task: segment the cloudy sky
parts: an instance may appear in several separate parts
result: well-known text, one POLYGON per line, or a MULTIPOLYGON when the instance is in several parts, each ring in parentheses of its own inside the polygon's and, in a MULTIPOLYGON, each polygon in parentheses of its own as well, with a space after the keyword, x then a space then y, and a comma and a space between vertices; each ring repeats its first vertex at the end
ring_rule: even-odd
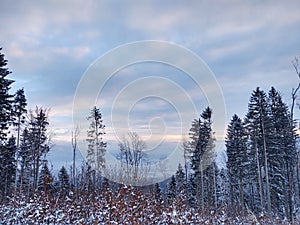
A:
MULTIPOLYGON (((53 140, 55 145, 50 156, 54 164, 66 164, 71 158, 70 134, 72 127, 73 104, 80 82, 100 58, 111 50, 128 43, 146 40, 156 40, 174 44, 191 51, 203 60, 205 66, 211 70, 208 74, 213 73, 220 88, 226 108, 225 119, 227 124, 234 112, 243 117, 247 109, 247 104, 252 90, 259 86, 267 91, 271 86, 275 86, 282 94, 286 102, 290 105, 290 93, 298 80, 291 63, 294 57, 300 55, 300 1, 149 1, 98 1, 94 0, 76 1, 26 1, 2 0, 0 4, 0 37, 2 50, 9 62, 9 67, 12 72, 11 78, 16 80, 12 91, 24 86, 30 107, 40 106, 51 108, 50 117, 50 128, 54 133, 53 140)), ((212 101, 214 89, 205 89, 205 83, 201 83, 199 87, 183 70, 163 63, 143 62, 118 68, 105 82, 94 84, 99 86, 93 100, 101 109, 107 129, 107 140, 114 151, 116 146, 114 133, 124 133, 127 128, 138 132, 147 142, 149 150, 164 142, 170 144, 180 141, 185 130, 185 126, 189 126, 185 120, 192 121, 212 101)), ((215 126, 216 136, 222 139, 222 126, 215 126)), ((186 60, 182 55, 172 54, 180 60, 186 60)), ((99 69, 97 77, 105 76, 99 69)), ((86 131, 82 128, 81 134, 85 135, 86 131)), ((209 76, 204 73, 198 76, 209 76)), ((162 145, 160 149, 167 147, 162 145)))

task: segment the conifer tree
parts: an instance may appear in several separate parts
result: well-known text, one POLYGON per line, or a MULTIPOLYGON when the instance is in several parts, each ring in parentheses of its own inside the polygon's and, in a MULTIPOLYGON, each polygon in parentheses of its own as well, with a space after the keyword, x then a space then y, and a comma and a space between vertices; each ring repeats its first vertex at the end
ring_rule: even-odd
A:
POLYGON ((19 190, 23 192, 26 196, 28 194, 31 187, 30 186, 33 182, 32 176, 33 172, 33 155, 31 149, 31 140, 30 133, 28 129, 29 128, 25 128, 22 133, 20 137, 19 157, 20 170, 20 174, 18 178, 18 184, 19 190))
POLYGON ((185 174, 181 165, 180 163, 178 166, 178 168, 176 172, 176 192, 177 194, 181 194, 186 195, 187 192, 186 191, 187 186, 186 183, 185 178, 185 174))
POLYGON ((36 107, 36 109, 33 113, 31 110, 30 114, 29 129, 29 133, 31 149, 30 149, 32 157, 33 173, 33 189, 35 190, 37 188, 40 166, 41 168, 41 162, 46 155, 49 151, 49 147, 48 138, 46 133, 48 125, 49 125, 48 118, 48 111, 45 109, 36 107))
POLYGON ((272 207, 283 217, 287 217, 292 220, 293 214, 294 198, 292 197, 297 187, 295 183, 295 174, 297 163, 297 155, 295 138, 294 125, 290 120, 290 114, 287 105, 282 100, 281 96, 273 86, 268 94, 269 115, 272 122, 272 129, 269 137, 271 144, 270 143, 269 160, 269 164, 271 191, 272 207))
POLYGON ((46 161, 44 161, 39 176, 38 185, 38 189, 42 191, 47 195, 49 195, 51 193, 52 187, 53 177, 48 167, 48 162, 46 161))
POLYGON ((217 173, 217 207, 219 208, 223 208, 228 206, 229 196, 228 190, 230 190, 229 185, 230 185, 226 168, 221 168, 217 173))
POLYGON ((103 136, 105 133, 105 126, 103 123, 102 116, 100 112, 100 109, 95 106, 90 112, 90 114, 87 119, 90 121, 90 126, 86 136, 88 136, 86 140, 88 142, 88 146, 87 159, 89 164, 92 168, 97 170, 97 172, 101 173, 102 169, 104 169, 105 165, 105 158, 104 158, 106 150, 106 144, 103 140, 103 136))
MULTIPOLYGON (((0 145, 4 146, 6 139, 7 141, 7 131, 9 127, 9 123, 11 120, 11 112, 13 100, 13 95, 9 94, 9 91, 11 87, 11 85, 14 81, 6 78, 11 73, 6 66, 7 66, 7 59, 6 61, 4 54, 3 55, 0 51, 0 145)), ((2 48, 0 48, 1 52, 2 48)))
POLYGON ((172 204, 172 203, 176 196, 176 180, 174 174, 171 178, 170 182, 168 184, 167 191, 166 195, 168 204, 172 204))
POLYGON ((17 130, 17 138, 16 145, 17 143, 16 160, 16 164, 15 183, 15 191, 17 187, 18 172, 19 160, 19 156, 20 148, 19 150, 20 143, 20 139, 21 125, 25 123, 25 115, 27 112, 26 108, 27 104, 27 101, 25 97, 24 90, 23 88, 18 90, 17 91, 14 96, 14 99, 12 107, 12 114, 13 126, 15 126, 17 130))
POLYGON ((249 181, 247 181, 247 163, 248 159, 247 154, 247 138, 243 124, 241 119, 235 114, 232 118, 231 122, 228 126, 226 139, 225 144, 226 142, 227 162, 228 174, 230 187, 229 191, 230 195, 230 202, 232 206, 238 206, 244 207, 245 199, 245 183, 249 181))
MULTIPOLYGON (((14 177, 14 174, 11 174, 11 169, 15 167, 14 159, 14 155, 16 151, 15 146, 13 147, 14 138, 7 139, 8 131, 11 120, 11 112, 12 108, 13 96, 9 92, 11 85, 14 81, 7 78, 7 76, 11 73, 7 67, 7 61, 4 55, 0 52, 0 162, 1 160, 0 167, 0 181, 1 197, 4 197, 9 194, 10 184, 11 186, 11 181, 14 177)), ((0 47, 0 51, 3 49, 0 47)))
POLYGON ((10 137, 6 145, 4 146, 0 146, 0 188, 2 199, 6 197, 11 194, 12 186, 14 182, 15 171, 16 167, 15 164, 15 160, 16 144, 15 137, 11 136, 13 137, 10 137))
POLYGON ((270 145, 270 139, 269 137, 272 124, 269 117, 268 106, 267 101, 267 97, 264 91, 263 92, 258 86, 253 92, 250 98, 250 101, 248 105, 248 112, 246 116, 246 123, 247 131, 249 135, 250 147, 250 154, 252 157, 255 155, 256 162, 257 178, 257 189, 259 190, 259 194, 261 210, 265 210, 269 213, 271 213, 271 205, 270 184, 268 160, 269 149, 270 145))
POLYGON ((189 204, 191 207, 196 208, 197 206, 197 201, 196 197, 197 197, 196 193, 197 187, 195 180, 195 178, 194 174, 193 174, 189 176, 189 179, 187 184, 187 188, 188 192, 187 195, 189 196, 187 196, 189 204))
POLYGON ((21 129, 21 125, 25 123, 25 115, 27 112, 26 105, 27 107, 27 101, 24 92, 24 88, 17 90, 14 96, 14 99, 12 107, 13 123, 13 125, 17 127, 17 147, 19 147, 19 142, 21 129))
POLYGON ((194 152, 194 151, 197 146, 199 135, 201 120, 197 119, 194 119, 192 122, 192 124, 188 134, 189 134, 189 139, 190 139, 188 143, 189 147, 189 149, 191 153, 194 152))
POLYGON ((189 180, 192 175, 190 173, 192 169, 192 157, 195 153, 195 149, 196 149, 199 137, 199 133, 200 129, 201 119, 194 119, 191 124, 191 127, 188 134, 189 138, 188 140, 183 140, 184 159, 185 181, 188 186, 189 180))
MULTIPOLYGON (((272 206, 272 213, 278 216, 287 217, 292 221, 294 216, 295 198, 294 194, 298 188, 298 184, 295 181, 295 172, 297 169, 297 162, 296 137, 293 123, 290 119, 290 113, 287 106, 282 100, 281 96, 273 86, 267 96, 263 91, 258 88, 253 92, 251 96, 245 121, 245 126, 248 139, 247 145, 248 159, 248 164, 245 170, 247 179, 247 193, 251 198, 247 199, 252 209, 257 210, 264 210, 270 213, 272 206), (260 203, 256 202, 259 197, 260 203)), ((228 165, 230 165, 230 154, 228 157, 228 165)))
POLYGON ((70 190, 70 180, 69 175, 67 171, 64 166, 62 166, 58 174, 58 188, 61 196, 66 196, 70 190))
POLYGON ((212 129, 212 111, 208 106, 202 113, 198 121, 199 135, 196 147, 193 151, 191 155, 191 166, 194 172, 192 176, 194 176, 193 180, 195 187, 195 192, 197 203, 203 210, 206 203, 211 206, 215 204, 216 179, 216 172, 215 163, 213 163, 215 159, 214 148, 214 141, 212 129))
POLYGON ((160 187, 159 183, 155 183, 155 188, 154 192, 156 201, 160 204, 163 202, 162 191, 160 187))

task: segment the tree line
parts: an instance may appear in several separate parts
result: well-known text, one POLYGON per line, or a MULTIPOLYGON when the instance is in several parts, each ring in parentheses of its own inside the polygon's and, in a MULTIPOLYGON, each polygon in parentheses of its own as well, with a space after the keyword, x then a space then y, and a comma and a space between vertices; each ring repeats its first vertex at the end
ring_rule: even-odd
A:
POLYGON ((175 177, 170 182, 169 187, 180 185, 184 184, 189 205, 204 210, 216 210, 222 208, 231 208, 229 213, 237 215, 250 212, 256 215, 262 214, 275 216, 281 218, 287 218, 292 222, 299 210, 299 158, 298 137, 296 131, 296 124, 287 105, 283 100, 279 92, 273 87, 266 93, 258 87, 251 93, 247 113, 242 120, 237 114, 233 115, 227 129, 225 144, 227 158, 225 167, 218 166, 214 152, 214 133, 212 129, 212 110, 208 107, 204 110, 199 118, 194 120, 190 132, 190 140, 184 144, 187 158, 185 167, 190 168, 186 170, 186 180, 182 178, 184 172, 180 166, 175 177))
MULTIPOLYGON (((177 172, 167 181, 138 189, 144 194, 151 192, 155 198, 157 204, 170 206, 175 203, 193 210, 204 212, 228 211, 230 215, 250 214, 256 216, 261 214, 294 220, 300 203, 299 170, 299 150, 297 144, 298 139, 293 113, 283 100, 279 92, 273 86, 267 93, 258 87, 251 93, 247 113, 242 119, 237 115, 233 115, 227 129, 225 144, 227 158, 225 167, 219 166, 216 160, 214 132, 212 128, 212 118, 213 110, 209 107, 205 108, 199 117, 193 120, 189 134, 189 139, 183 143, 185 162, 184 166, 179 164, 177 172)), ((106 193, 115 193, 122 190, 123 185, 115 183, 106 178, 112 171, 105 167, 105 155, 107 145, 104 141, 105 127, 100 109, 96 107, 92 108, 87 118, 90 124, 87 134, 87 162, 83 161, 80 166, 75 166, 75 153, 77 146, 78 128, 72 133, 73 165, 69 168, 61 167, 57 177, 53 176, 49 168, 46 156, 51 148, 51 141, 47 130, 49 125, 48 116, 49 110, 42 107, 37 107, 33 110, 26 110, 27 102, 23 88, 10 95, 10 88, 14 81, 6 77, 11 73, 8 69, 4 54, 0 53, 0 197, 2 202, 8 201, 13 196, 18 196, 27 199, 33 198, 38 191, 46 198, 65 200, 71 198, 75 200, 85 196, 90 196, 100 192, 104 199, 106 193)), ((147 161, 143 152, 146 143, 139 137, 137 133, 131 132, 119 145, 122 174, 115 172, 119 176, 124 176, 124 181, 135 182, 144 171, 147 166, 147 161)), ((293 92, 293 108, 297 89, 296 88, 293 92)))

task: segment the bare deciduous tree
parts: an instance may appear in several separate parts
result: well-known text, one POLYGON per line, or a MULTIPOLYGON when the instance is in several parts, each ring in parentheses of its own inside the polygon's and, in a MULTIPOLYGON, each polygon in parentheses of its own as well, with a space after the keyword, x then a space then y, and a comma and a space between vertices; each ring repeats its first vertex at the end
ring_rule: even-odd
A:
POLYGON ((120 156, 121 162, 125 168, 127 177, 131 180, 136 181, 139 177, 139 173, 141 172, 141 168, 145 165, 143 165, 145 158, 144 160, 144 155, 143 151, 146 147, 146 144, 140 137, 136 132, 129 132, 126 138, 124 135, 123 142, 119 143, 120 151, 120 156))
POLYGON ((72 132, 72 141, 71 139, 73 154, 72 173, 72 182, 73 186, 75 186, 76 172, 76 167, 75 163, 76 159, 77 141, 79 134, 79 127, 77 126, 72 132))
MULTIPOLYGON (((297 94, 300 88, 300 81, 299 82, 296 88, 293 88, 292 91, 291 96, 292 94, 292 98, 291 115, 291 119, 293 122, 294 118, 293 117, 294 113, 294 109, 296 102, 297 98, 297 94)), ((300 79, 299 62, 299 60, 300 56, 298 59, 296 56, 292 62, 294 68, 296 73, 299 78, 300 79)))

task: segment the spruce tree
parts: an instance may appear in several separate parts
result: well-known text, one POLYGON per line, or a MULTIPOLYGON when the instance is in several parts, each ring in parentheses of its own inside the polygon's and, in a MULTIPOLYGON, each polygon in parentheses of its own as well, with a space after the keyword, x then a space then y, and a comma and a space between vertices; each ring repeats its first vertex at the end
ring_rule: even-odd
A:
MULTIPOLYGON (((6 139, 7 141, 7 131, 9 127, 9 123, 11 120, 11 114, 13 99, 13 94, 12 96, 9 92, 11 85, 14 81, 6 78, 11 73, 6 66, 7 66, 7 61, 5 58, 4 54, 0 53, 0 145, 4 146, 6 139)), ((0 48, 1 52, 2 48, 0 48)))
POLYGON ((186 190, 187 187, 185 178, 185 174, 181 165, 180 163, 178 166, 178 168, 176 172, 176 192, 177 194, 181 194, 186 195, 187 191, 186 190))
POLYGON ((190 177, 194 175, 189 173, 192 171, 192 164, 191 160, 197 146, 199 135, 201 120, 202 119, 194 119, 191 124, 191 127, 188 134, 189 138, 188 140, 183 140, 184 162, 185 184, 186 182, 188 191, 186 192, 190 192, 191 195, 191 192, 189 182, 190 177))
POLYGON ((244 186, 247 181, 247 166, 248 162, 247 151, 247 138, 242 120, 235 114, 232 118, 227 130, 227 134, 225 143, 226 147, 227 159, 227 165, 230 190, 229 188, 231 206, 238 206, 244 207, 245 199, 245 188, 244 186))
POLYGON ((45 109, 36 107, 36 109, 34 112, 30 111, 29 132, 29 133, 31 149, 32 158, 31 156, 33 167, 33 189, 37 188, 39 173, 40 168, 42 159, 44 158, 49 151, 49 146, 47 134, 46 135, 48 124, 49 126, 48 117, 48 111, 45 109))
POLYGON ((159 204, 163 203, 162 191, 160 187, 159 183, 155 183, 155 191, 154 189, 155 198, 158 203, 159 204))
POLYGON ((259 204, 261 208, 258 210, 265 210, 269 213, 271 213, 271 200, 270 187, 269 168, 268 164, 269 162, 268 158, 270 151, 270 144, 271 146, 269 135, 270 137, 272 127, 272 123, 269 117, 269 110, 267 102, 267 97, 264 91, 263 92, 258 86, 253 92, 250 98, 250 101, 248 105, 248 112, 246 116, 246 126, 249 137, 250 145, 250 149, 249 153, 250 157, 256 158, 252 162, 254 165, 256 160, 257 183, 256 189, 258 190, 260 202, 259 204))
POLYGON ((226 168, 221 168, 217 173, 217 207, 220 208, 224 208, 228 206, 228 202, 229 196, 228 190, 230 190, 229 185, 230 185, 229 183, 228 174, 226 168))
POLYGON ((25 128, 22 133, 20 137, 19 157, 20 163, 20 174, 18 178, 18 184, 19 190, 27 195, 28 195, 30 190, 33 183, 33 176, 32 178, 33 170, 33 155, 31 149, 31 139, 29 129, 25 128))
POLYGON ((194 152, 194 151, 197 146, 199 135, 201 120, 197 119, 194 119, 192 122, 192 124, 188 134, 189 134, 189 139, 190 139, 188 143, 188 146, 191 153, 194 152))
POLYGON ((44 161, 39 176, 38 185, 38 189, 42 191, 47 195, 51 194, 52 188, 53 177, 48 167, 48 162, 46 161, 44 161))
POLYGON ((21 125, 25 123, 25 116, 27 112, 26 105, 27 107, 27 101, 24 92, 24 88, 17 90, 14 96, 14 100, 12 106, 13 124, 17 129, 17 147, 19 147, 19 142, 21 129, 21 125))
POLYGON ((62 166, 58 174, 58 188, 61 196, 66 196, 70 190, 70 178, 68 173, 64 166, 62 166))
POLYGON ((25 115, 27 112, 26 108, 27 104, 27 101, 25 97, 24 90, 23 88, 18 90, 17 91, 14 96, 14 99, 12 107, 12 116, 13 126, 15 126, 17 130, 17 143, 16 160, 16 164, 15 183, 15 191, 17 187, 18 172, 19 162, 19 156, 20 148, 19 150, 20 142, 20 137, 21 129, 21 125, 25 123, 25 115))
POLYGON ((101 174, 101 170, 105 167, 105 160, 104 158, 106 150, 106 143, 102 140, 103 136, 105 133, 105 125, 103 124, 102 115, 100 112, 100 109, 95 106, 90 112, 90 114, 87 119, 90 121, 90 126, 86 136, 88 136, 86 140, 88 143, 87 159, 89 164, 92 168, 97 170, 101 174))
POLYGON ((273 208, 283 217, 287 217, 292 220, 293 215, 294 199, 293 195, 295 192, 297 185, 295 183, 294 174, 296 170, 297 163, 296 158, 297 160, 296 142, 294 128, 294 124, 290 120, 290 114, 287 106, 283 101, 278 91, 273 86, 268 94, 269 116, 272 122, 272 129, 269 136, 270 140, 269 165, 271 189, 271 196, 273 208))
POLYGON ((205 205, 206 204, 212 206, 214 202, 216 187, 216 182, 215 172, 216 170, 214 162, 215 158, 214 149, 214 141, 212 129, 212 111, 208 106, 202 113, 198 121, 199 133, 198 131, 199 136, 198 138, 196 147, 193 151, 191 155, 191 167, 193 171, 193 180, 195 187, 195 192, 197 203, 203 210, 205 205))
POLYGON ((14 182, 15 171, 16 169, 15 162, 16 142, 15 137, 10 137, 6 145, 4 146, 0 146, 0 188, 2 199, 3 199, 11 194, 12 186, 14 182))
MULTIPOLYGON (((14 138, 7 139, 8 131, 11 120, 11 112, 12 108, 13 96, 9 92, 11 85, 14 81, 7 78, 7 76, 11 73, 7 67, 7 61, 4 55, 0 52, 0 162, 1 160, 0 167, 0 186, 1 196, 4 197, 9 194, 10 184, 11 186, 11 181, 14 177, 14 174, 11 173, 11 169, 15 168, 14 159, 14 155, 16 151, 15 147, 13 147, 13 142, 14 138)), ((0 51, 3 49, 0 47, 0 51)))
POLYGON ((168 204, 172 204, 172 203, 176 196, 176 180, 174 174, 171 178, 170 182, 168 183, 167 190, 167 200, 168 204))

